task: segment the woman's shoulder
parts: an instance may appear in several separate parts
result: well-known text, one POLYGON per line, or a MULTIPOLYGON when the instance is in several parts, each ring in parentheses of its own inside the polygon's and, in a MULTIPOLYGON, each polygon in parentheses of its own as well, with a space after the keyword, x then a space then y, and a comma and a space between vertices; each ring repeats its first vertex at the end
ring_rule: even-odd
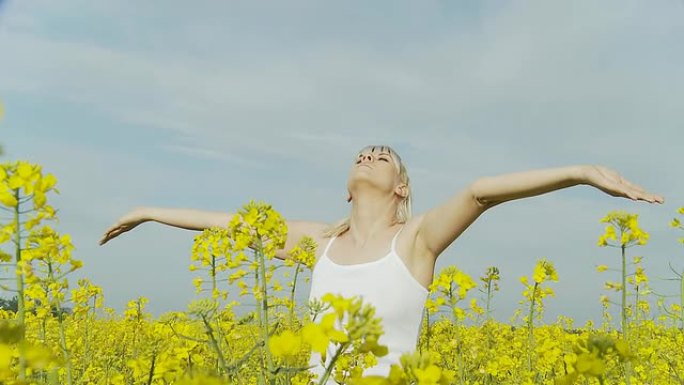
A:
POLYGON ((414 216, 411 217, 402 224, 402 233, 417 234, 417 233, 420 228, 424 216, 425 215, 422 214, 414 216))
POLYGON ((287 235, 284 247, 276 251, 276 258, 284 260, 288 258, 288 252, 301 242, 306 237, 311 238, 319 250, 322 243, 327 241, 324 235, 325 230, 330 226, 325 223, 319 222, 295 220, 286 220, 287 230, 287 235))
POLYGON ((321 222, 305 221, 287 221, 288 233, 290 235, 294 235, 299 237, 308 236, 315 240, 319 240, 324 238, 325 232, 331 225, 326 223, 321 222))

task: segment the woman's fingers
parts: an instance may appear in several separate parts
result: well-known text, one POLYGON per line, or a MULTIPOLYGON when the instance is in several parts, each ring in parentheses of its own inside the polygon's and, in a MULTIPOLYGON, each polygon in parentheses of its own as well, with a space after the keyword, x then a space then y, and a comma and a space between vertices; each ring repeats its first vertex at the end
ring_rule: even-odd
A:
POLYGON ((134 228, 145 221, 142 211, 138 209, 136 209, 119 218, 113 225, 108 228, 103 236, 100 241, 100 245, 101 245, 118 236, 123 233, 128 231, 134 228))
POLYGON ((659 195, 647 192, 643 187, 634 184, 628 181, 621 177, 620 179, 622 183, 630 188, 632 194, 635 198, 633 199, 643 200, 647 201, 651 203, 664 203, 664 198, 659 195))
POLYGON ((102 245, 104 244, 112 238, 111 234, 112 234, 109 230, 108 232, 104 234, 104 236, 100 239, 99 244, 102 245))
POLYGON ((596 169, 604 177, 604 186, 608 188, 614 195, 626 197, 633 200, 638 200, 647 201, 651 203, 664 203, 664 198, 659 195, 647 192, 642 186, 633 183, 623 177, 613 170, 599 165, 596 169), (607 186, 613 186, 611 188, 607 186))
POLYGON ((620 176, 619 179, 620 181, 638 192, 645 193, 646 193, 645 189, 641 186, 635 184, 627 180, 620 176))
POLYGON ((125 227, 122 225, 118 225, 120 226, 115 226, 109 229, 105 232, 105 234, 100 241, 100 245, 104 245, 103 244, 119 235, 125 231, 126 231, 125 227))
POLYGON ((664 203, 664 198, 660 195, 649 193, 643 190, 639 190, 631 188, 627 193, 628 197, 634 200, 640 200, 647 201, 651 203, 664 203))

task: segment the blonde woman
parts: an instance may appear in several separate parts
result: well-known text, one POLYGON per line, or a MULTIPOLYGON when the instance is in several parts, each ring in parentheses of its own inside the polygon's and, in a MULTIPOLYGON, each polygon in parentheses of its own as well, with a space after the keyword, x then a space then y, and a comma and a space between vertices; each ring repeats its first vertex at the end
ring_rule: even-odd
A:
MULTIPOLYGON (((598 165, 581 165, 537 170, 479 178, 446 201, 417 216, 411 216, 411 190, 407 171, 398 154, 389 146, 368 146, 359 152, 352 163, 347 182, 348 195, 347 200, 351 205, 348 217, 336 224, 302 221, 288 221, 288 238, 284 249, 276 255, 282 260, 301 237, 308 235, 319 244, 311 282, 310 298, 319 298, 328 291, 350 297, 358 295, 376 307, 376 315, 382 318, 385 332, 380 341, 390 352, 364 373, 387 375, 391 364, 397 363, 402 353, 415 350, 424 305, 438 256, 485 211, 504 202, 537 195, 581 184, 590 185, 612 196, 663 204, 663 197, 650 193, 626 180, 613 170, 598 165)), ((226 226, 232 214, 185 209, 151 208, 136 208, 107 230, 100 245, 146 221, 151 221, 191 230, 201 230, 214 226, 226 226)), ((312 354, 311 362, 315 373, 321 374, 323 367, 317 354, 312 354)))

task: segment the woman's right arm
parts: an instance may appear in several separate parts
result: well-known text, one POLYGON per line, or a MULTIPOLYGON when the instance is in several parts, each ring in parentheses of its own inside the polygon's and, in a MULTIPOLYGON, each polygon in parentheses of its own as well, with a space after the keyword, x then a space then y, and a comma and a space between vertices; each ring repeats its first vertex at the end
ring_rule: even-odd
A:
MULTIPOLYGON (((136 227, 142 223, 152 221, 171 226, 191 230, 201 231, 213 227, 227 227, 233 215, 232 213, 191 209, 148 207, 138 207, 118 219, 116 223, 107 230, 99 243, 101 246, 113 238, 136 227)), ((311 236, 317 243, 321 243, 321 234, 327 225, 323 223, 303 221, 286 221, 288 229, 288 235, 285 247, 276 253, 276 257, 280 259, 287 259, 287 251, 292 249, 303 236, 311 236)))
POLYGON ((190 209, 149 207, 137 207, 117 220, 118 221, 107 230, 99 242, 102 245, 119 235, 132 229, 145 222, 153 221, 175 227, 191 230, 196 230, 200 231, 215 226, 227 226, 232 216, 230 213, 206 211, 190 209))

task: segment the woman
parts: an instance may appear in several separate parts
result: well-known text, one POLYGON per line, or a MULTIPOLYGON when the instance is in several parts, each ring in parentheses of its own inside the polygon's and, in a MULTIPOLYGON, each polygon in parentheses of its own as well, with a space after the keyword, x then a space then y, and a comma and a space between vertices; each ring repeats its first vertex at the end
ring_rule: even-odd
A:
MULTIPOLYGON (((376 315, 383 318, 384 334, 379 342, 388 346, 389 354, 379 359, 378 364, 364 373, 387 375, 391 364, 397 363, 402 352, 415 350, 423 308, 433 276, 437 257, 486 210, 504 202, 537 195, 580 184, 591 185, 612 196, 663 204, 663 198, 627 181, 615 172, 602 166, 584 165, 528 171, 478 179, 447 201, 418 216, 411 216, 411 196, 409 178, 398 154, 388 146, 368 146, 358 154, 350 171, 347 184, 351 212, 348 218, 332 226, 323 223, 303 221, 288 221, 288 238, 285 246, 276 256, 282 260, 301 237, 307 234, 323 247, 318 248, 312 278, 310 298, 320 298, 324 293, 331 292, 349 296, 358 295, 376 307, 376 315)), ((100 245, 146 221, 153 221, 185 229, 200 230, 214 226, 227 226, 231 214, 182 209, 138 208, 118 220, 116 224, 109 228, 100 242, 100 245)), ((311 362, 316 373, 322 373, 319 356, 313 353, 311 362)))

